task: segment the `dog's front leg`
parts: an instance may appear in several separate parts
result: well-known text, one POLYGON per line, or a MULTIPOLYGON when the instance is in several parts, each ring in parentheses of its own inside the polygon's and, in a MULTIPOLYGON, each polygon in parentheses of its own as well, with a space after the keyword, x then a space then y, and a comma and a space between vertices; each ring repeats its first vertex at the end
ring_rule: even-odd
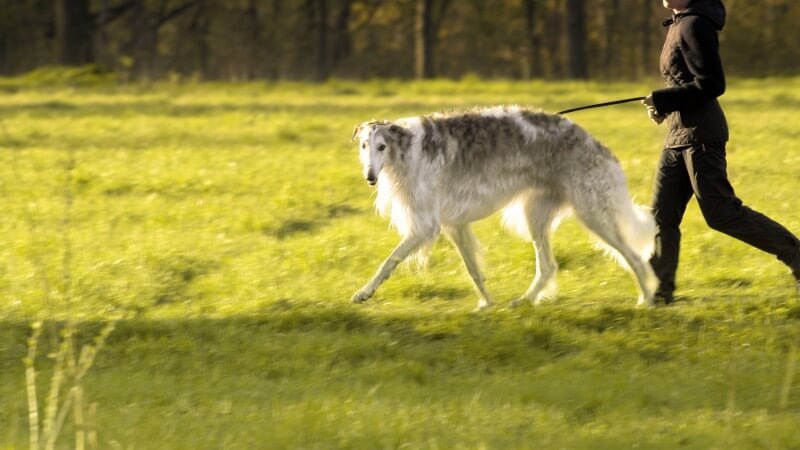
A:
POLYGON ((401 241, 381 265, 371 280, 361 289, 353 295, 352 302, 357 303, 361 303, 372 297, 377 289, 391 274, 396 267, 411 254, 417 250, 427 239, 419 236, 408 236, 401 241))

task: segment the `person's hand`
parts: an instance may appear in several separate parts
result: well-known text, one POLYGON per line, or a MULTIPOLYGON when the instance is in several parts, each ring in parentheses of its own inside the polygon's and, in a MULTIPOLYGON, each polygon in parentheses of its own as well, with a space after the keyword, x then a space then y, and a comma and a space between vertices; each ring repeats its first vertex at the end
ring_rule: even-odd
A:
POLYGON ((665 120, 665 116, 659 114, 656 109, 653 100, 652 95, 648 95, 643 101, 642 99, 642 103, 647 109, 647 113, 650 120, 657 124, 661 124, 665 120))
POLYGON ((648 108, 647 112, 648 114, 649 119, 655 123, 657 125, 661 124, 665 119, 665 117, 658 114, 655 110, 655 109, 648 108))

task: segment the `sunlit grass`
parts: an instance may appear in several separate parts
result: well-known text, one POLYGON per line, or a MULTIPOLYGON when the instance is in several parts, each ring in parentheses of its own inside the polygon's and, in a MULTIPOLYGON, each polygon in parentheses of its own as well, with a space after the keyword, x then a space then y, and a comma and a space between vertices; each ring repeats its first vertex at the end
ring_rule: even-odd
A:
MULTIPOLYGON (((679 283, 682 301, 670 309, 636 310, 633 279, 594 248, 592 241, 575 221, 566 221, 554 237, 561 295, 539 308, 504 309, 504 305, 526 289, 535 271, 531 246, 501 230, 496 216, 478 224, 475 231, 485 247, 484 270, 499 307, 484 314, 471 314, 476 298, 455 251, 444 241, 435 246, 428 270, 397 272, 365 306, 348 302, 398 240, 372 210, 373 192, 360 177, 356 150, 349 141, 353 125, 372 118, 393 118, 477 105, 518 104, 549 111, 647 93, 659 83, 628 84, 460 81, 334 81, 321 85, 280 83, 101 86, 36 85, 13 79, 0 81, 0 397, 0 446, 22 447, 28 442, 23 359, 32 320, 50 320, 39 348, 41 379, 46 380, 59 323, 75 318, 86 341, 98 332, 107 318, 122 316, 86 378, 86 400, 98 403, 99 448, 453 448, 632 448, 785 448, 799 445, 800 393, 787 371, 790 350, 800 344, 800 310, 786 269, 773 258, 708 229, 694 204, 686 214, 679 283), (66 301, 63 271, 65 232, 70 242, 71 301, 66 301), (67 226, 64 221, 65 193, 74 196, 67 226), (77 162, 67 178, 68 150, 77 162)), ((800 232, 796 169, 800 160, 800 79, 734 80, 722 100, 732 128, 728 167, 734 185, 745 203, 800 232)), ((620 159, 637 201, 648 204, 663 131, 649 122, 639 104, 573 113, 571 117, 609 146, 620 159)))

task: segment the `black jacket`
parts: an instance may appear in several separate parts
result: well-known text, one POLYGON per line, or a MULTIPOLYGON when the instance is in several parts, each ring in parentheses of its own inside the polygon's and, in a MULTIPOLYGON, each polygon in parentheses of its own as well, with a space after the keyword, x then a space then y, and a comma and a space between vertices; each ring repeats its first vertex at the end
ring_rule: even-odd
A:
POLYGON ((728 129, 726 119, 717 99, 725 90, 725 79, 719 54, 718 34, 725 25, 726 12, 721 0, 691 0, 687 9, 676 14, 663 23, 669 28, 660 59, 660 69, 667 88, 654 91, 652 95, 655 108, 660 115, 667 115, 668 133, 665 146, 671 148, 715 142, 728 141, 728 129))

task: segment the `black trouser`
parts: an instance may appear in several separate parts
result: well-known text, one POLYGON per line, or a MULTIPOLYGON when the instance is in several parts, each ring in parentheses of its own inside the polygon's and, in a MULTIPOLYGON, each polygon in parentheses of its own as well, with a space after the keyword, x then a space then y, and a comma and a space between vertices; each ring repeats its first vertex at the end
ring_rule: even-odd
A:
POLYGON ((655 182, 653 207, 657 226, 656 249, 651 264, 660 281, 658 294, 669 298, 675 289, 675 275, 677 268, 681 233, 679 227, 690 197, 694 194, 707 224, 713 229, 722 232, 775 256, 790 267, 800 263, 800 241, 784 227, 764 215, 744 206, 736 196, 726 174, 726 164, 725 142, 692 146, 679 149, 664 149, 660 160, 655 182))

